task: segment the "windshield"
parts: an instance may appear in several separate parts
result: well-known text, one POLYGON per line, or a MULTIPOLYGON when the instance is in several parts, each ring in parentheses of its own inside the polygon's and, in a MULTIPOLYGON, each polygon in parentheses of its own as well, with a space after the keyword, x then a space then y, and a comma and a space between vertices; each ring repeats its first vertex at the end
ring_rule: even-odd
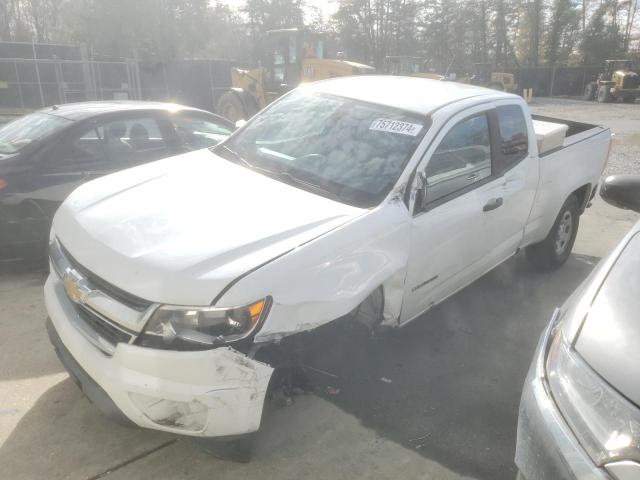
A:
POLYGON ((299 90, 288 95, 256 118, 216 151, 230 160, 241 160, 243 164, 287 182, 357 206, 368 207, 376 205, 385 197, 396 182, 427 129, 424 118, 398 110, 345 98, 299 90))
POLYGON ((57 116, 40 113, 32 113, 7 124, 0 129, 0 154, 11 154, 16 153, 28 145, 53 133, 61 129, 73 121, 57 116))

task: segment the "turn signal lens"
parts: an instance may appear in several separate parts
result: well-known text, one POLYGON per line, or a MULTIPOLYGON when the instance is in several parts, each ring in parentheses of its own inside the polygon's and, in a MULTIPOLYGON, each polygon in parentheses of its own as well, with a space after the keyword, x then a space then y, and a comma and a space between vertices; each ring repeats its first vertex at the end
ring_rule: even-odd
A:
POLYGON ((5 179, 0 178, 0 190, 1 190, 7 186, 8 184, 5 179))

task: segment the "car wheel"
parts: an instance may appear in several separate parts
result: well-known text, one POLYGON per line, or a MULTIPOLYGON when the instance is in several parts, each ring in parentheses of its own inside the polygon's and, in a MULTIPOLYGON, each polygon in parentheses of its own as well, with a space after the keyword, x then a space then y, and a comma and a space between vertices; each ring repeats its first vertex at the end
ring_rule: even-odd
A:
POLYGON ((235 124, 237 121, 245 119, 247 117, 243 103, 234 92, 227 92, 222 95, 218 103, 217 109, 218 113, 235 124))
POLYGON ((607 103, 613 100, 610 92, 609 87, 603 85, 599 87, 597 94, 597 101, 600 103, 607 103))
POLYGON ((592 82, 591 82, 586 85, 583 98, 587 101, 591 101, 595 99, 596 95, 597 87, 596 83, 592 82))
POLYGON ((626 103, 634 103, 636 99, 635 95, 625 95, 627 96, 623 96, 623 102, 626 103))
POLYGON ((573 247, 579 226, 579 219, 580 213, 578 201, 576 195, 571 195, 564 203, 547 237, 541 242, 530 246, 526 248, 526 256, 533 268, 544 271, 557 269, 565 263, 569 256, 573 247))
POLYGON ((383 318, 384 300, 384 296, 382 287, 378 288, 358 306, 352 314, 352 320, 365 327, 372 334, 378 331, 383 318))

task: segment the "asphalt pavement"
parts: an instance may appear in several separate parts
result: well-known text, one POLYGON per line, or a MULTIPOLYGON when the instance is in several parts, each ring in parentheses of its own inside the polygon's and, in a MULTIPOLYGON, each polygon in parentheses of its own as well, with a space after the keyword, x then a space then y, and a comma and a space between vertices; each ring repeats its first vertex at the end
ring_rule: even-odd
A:
MULTIPOLYGON (((518 405, 522 384, 539 336, 552 313, 628 230, 638 216, 606 205, 598 198, 583 217, 573 256, 561 270, 550 273, 533 273, 520 254, 401 330, 378 338, 364 347, 348 349, 324 371, 324 383, 316 392, 295 397, 292 405, 269 404, 250 464, 243 464, 216 459, 191 442, 155 432, 123 428, 104 419, 77 389, 57 360, 46 338, 42 294, 43 274, 29 271, 0 274, 0 477, 15 479, 174 479, 228 478, 329 479, 339 478, 512 479, 517 475, 513 462, 518 405)), ((533 112, 611 126, 616 136, 607 173, 640 173, 640 106, 624 104, 601 105, 579 101, 536 99, 532 105, 533 112)))

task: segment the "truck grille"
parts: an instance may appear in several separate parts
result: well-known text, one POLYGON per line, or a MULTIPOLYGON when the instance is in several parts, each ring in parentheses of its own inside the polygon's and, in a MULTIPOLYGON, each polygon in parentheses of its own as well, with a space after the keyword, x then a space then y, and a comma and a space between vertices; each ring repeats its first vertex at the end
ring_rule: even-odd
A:
POLYGON ((94 285, 103 292, 113 298, 125 305, 140 312, 147 310, 152 304, 151 302, 145 300, 130 294, 109 283, 96 275, 78 263, 64 247, 64 246, 60 244, 61 249, 68 262, 94 285))
POLYGON ((118 343, 132 343, 142 329, 149 315, 157 305, 127 293, 103 280, 78 263, 60 243, 56 238, 50 243, 50 258, 53 270, 59 277, 63 291, 77 315, 70 316, 69 320, 93 345, 109 356, 114 354, 118 343))
POLYGON ((124 343, 128 343, 132 340, 133 336, 114 326, 94 312, 83 306, 79 305, 75 305, 75 308, 79 316, 86 326, 100 335, 105 340, 114 345, 121 342, 124 343))

